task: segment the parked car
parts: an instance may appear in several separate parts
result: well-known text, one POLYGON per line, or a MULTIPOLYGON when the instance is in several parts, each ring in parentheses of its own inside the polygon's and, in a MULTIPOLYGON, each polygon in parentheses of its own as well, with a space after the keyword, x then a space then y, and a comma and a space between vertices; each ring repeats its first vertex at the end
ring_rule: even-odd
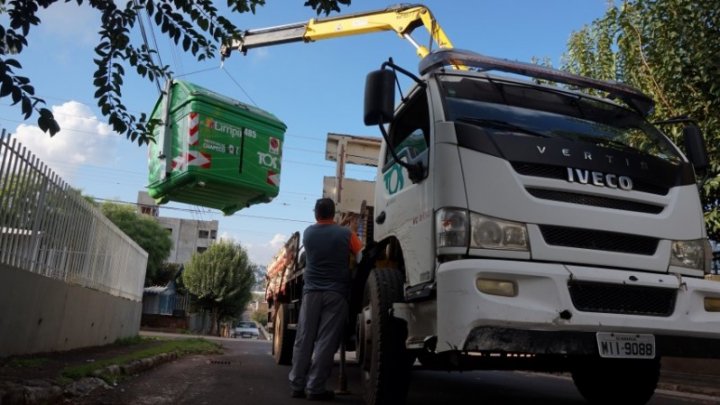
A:
POLYGON ((259 328, 257 323, 253 321, 241 321, 235 326, 232 333, 232 337, 235 338, 239 337, 246 338, 259 338, 259 328))

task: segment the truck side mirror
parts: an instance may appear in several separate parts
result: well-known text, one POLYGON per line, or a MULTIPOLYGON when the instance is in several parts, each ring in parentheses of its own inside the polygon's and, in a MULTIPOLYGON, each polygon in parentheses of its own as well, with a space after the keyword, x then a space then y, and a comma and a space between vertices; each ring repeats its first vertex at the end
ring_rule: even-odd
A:
POLYGON ((684 144, 689 159, 697 172, 703 172, 709 167, 709 158, 707 153, 706 146, 703 136, 699 128, 695 123, 687 124, 683 129, 684 144))
POLYGON ((366 80, 364 104, 364 121, 365 125, 381 125, 392 120, 394 111, 395 83, 396 78, 394 72, 386 69, 371 72, 367 76, 366 80))

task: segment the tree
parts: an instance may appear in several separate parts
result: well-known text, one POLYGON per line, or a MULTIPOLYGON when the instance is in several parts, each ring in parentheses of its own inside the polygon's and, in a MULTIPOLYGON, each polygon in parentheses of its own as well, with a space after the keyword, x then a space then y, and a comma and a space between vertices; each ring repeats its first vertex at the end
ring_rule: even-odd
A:
POLYGON ((156 221, 148 216, 142 215, 137 213, 132 206, 106 202, 101 207, 103 214, 142 248, 148 253, 148 258, 145 285, 153 285, 157 280, 158 276, 162 276, 163 262, 169 255, 173 245, 172 240, 165 229, 156 221))
MULTIPOLYGON (((599 79, 623 81, 640 89, 654 98, 657 103, 651 122, 681 116, 687 116, 697 120, 705 135, 711 162, 707 180, 702 191, 705 220, 710 236, 717 240, 720 236, 720 8, 715 0, 626 0, 618 7, 612 3, 604 16, 571 35, 563 67, 570 71, 599 79)), ((679 130, 669 134, 679 145, 679 130)))
POLYGON ((253 287, 253 291, 264 291, 267 283, 267 267, 262 265, 256 265, 253 272, 255 280, 253 287))
POLYGON ((268 322, 267 316, 268 316, 267 310, 264 310, 261 308, 252 312, 251 319, 254 321, 260 324, 264 327, 266 327, 268 322))
POLYGON ((218 334, 220 321, 229 318, 236 318, 238 314, 242 312, 251 298, 251 289, 254 282, 254 266, 249 261, 246 250, 241 246, 230 241, 222 241, 212 245, 204 252, 194 254, 185 267, 182 278, 185 286, 191 294, 195 296, 197 305, 211 313, 212 325, 211 334, 218 334))
MULTIPOLYGON (((226 17, 221 15, 211 0, 137 0, 122 2, 99 0, 65 0, 75 2, 79 6, 85 3, 101 13, 101 26, 99 42, 95 48, 96 57, 94 61, 96 65, 93 82, 97 104, 114 130, 141 145, 149 141, 152 127, 156 122, 148 122, 145 113, 137 117, 130 114, 122 102, 122 91, 125 69, 129 67, 150 81, 173 76, 169 66, 161 66, 155 63, 154 55, 156 51, 143 44, 136 44, 130 34, 141 13, 147 13, 162 32, 198 60, 213 58, 218 54, 218 46, 242 32, 226 17)), ((0 15, 7 14, 0 24, 0 98, 11 97, 14 105, 20 103, 24 118, 29 119, 36 111, 38 115, 38 126, 52 136, 61 130, 51 111, 43 106, 46 102, 37 96, 29 78, 18 75, 15 71, 22 69, 21 63, 9 56, 21 53, 28 44, 27 38, 31 28, 42 23, 37 14, 40 8, 48 8, 59 0, 2 0, 0 4, 0 15)), ((308 0, 304 3, 320 14, 339 10, 339 4, 349 4, 351 0, 308 0)), ((263 6, 266 0, 226 0, 229 12, 255 12, 257 6, 263 6)))

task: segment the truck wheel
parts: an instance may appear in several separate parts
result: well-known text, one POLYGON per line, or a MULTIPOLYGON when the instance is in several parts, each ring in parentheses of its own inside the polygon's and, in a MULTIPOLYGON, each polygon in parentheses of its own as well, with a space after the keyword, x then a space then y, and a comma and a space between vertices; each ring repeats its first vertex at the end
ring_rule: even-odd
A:
POLYGON ((295 336, 295 330, 288 329, 287 308, 287 304, 280 304, 276 312, 273 327, 273 344, 272 349, 274 358, 277 364, 282 365, 291 365, 292 361, 293 348, 295 336))
POLYGON ((369 405, 400 404, 404 403, 409 383, 410 369, 405 342, 407 335, 407 328, 404 321, 394 318, 391 313, 392 303, 403 301, 402 287, 403 283, 403 273, 394 269, 373 269, 370 274, 366 283, 363 301, 363 309, 358 319, 359 359, 362 371, 364 387, 365 403, 369 405))
POLYGON ((644 360, 614 359, 605 359, 595 358, 576 365, 572 371, 572 378, 577 389, 588 402, 594 404, 610 404, 614 403, 631 404, 646 404, 653 395, 658 383, 660 372, 660 359, 644 360))

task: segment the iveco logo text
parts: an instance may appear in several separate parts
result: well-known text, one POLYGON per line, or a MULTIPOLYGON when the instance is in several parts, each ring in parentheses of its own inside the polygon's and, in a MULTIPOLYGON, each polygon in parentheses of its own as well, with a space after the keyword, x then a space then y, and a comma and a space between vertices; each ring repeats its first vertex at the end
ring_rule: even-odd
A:
POLYGON ((600 172, 581 169, 575 169, 567 167, 568 182, 575 182, 583 184, 590 184, 601 187, 618 188, 624 190, 632 190, 634 184, 629 176, 620 176, 613 174, 607 174, 600 172))

